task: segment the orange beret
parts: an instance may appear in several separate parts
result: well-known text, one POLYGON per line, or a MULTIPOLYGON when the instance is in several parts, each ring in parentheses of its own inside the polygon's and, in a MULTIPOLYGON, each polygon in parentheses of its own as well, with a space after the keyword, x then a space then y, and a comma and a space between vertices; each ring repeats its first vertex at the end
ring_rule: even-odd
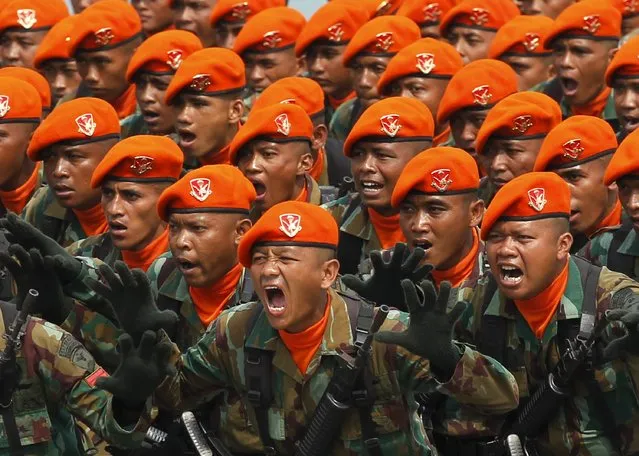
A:
POLYGON ((71 34, 75 32, 76 24, 79 19, 79 15, 72 15, 61 20, 52 27, 47 33, 37 48, 34 58, 34 67, 39 68, 45 61, 54 59, 67 60, 72 58, 71 34))
POLYGON ((453 25, 458 25, 481 30, 492 31, 496 31, 500 28, 507 22, 520 14, 519 10, 512 0, 464 0, 448 11, 441 20, 440 31, 442 35, 446 35, 448 28, 453 25))
POLYGON ((256 197, 256 193, 254 187, 238 168, 230 165, 223 164, 219 165, 208 165, 189 172, 176 182, 162 192, 157 204, 158 214, 162 220, 167 221, 171 213, 215 212, 220 213, 235 213, 248 214, 251 206, 256 197))
POLYGON ((446 42, 430 38, 423 38, 407 46, 398 52, 390 61, 386 69, 380 78, 377 87, 379 93, 384 93, 392 83, 401 78, 412 76, 428 77, 441 79, 450 78, 463 67, 463 61, 456 49, 446 42))
POLYGON ((12 77, 26 82, 32 85, 37 91, 40 97, 42 110, 51 110, 51 93, 48 81, 39 73, 33 69, 21 67, 5 67, 0 69, 0 77, 12 77))
POLYGON ((635 77, 639 77, 639 36, 635 36, 622 45, 615 54, 607 68, 605 75, 605 81, 608 86, 612 86, 613 80, 616 77, 622 77, 626 76, 635 77))
POLYGON ((621 143, 616 151, 613 155, 607 167, 604 177, 604 184, 609 185, 617 181, 618 179, 628 175, 639 175, 639 130, 635 130, 626 137, 621 143))
POLYGON ((270 141, 280 143, 298 141, 306 141, 311 143, 313 135, 313 124, 307 113, 298 105, 286 103, 280 103, 267 106, 259 110, 252 109, 251 114, 244 125, 242 125, 230 144, 230 163, 237 164, 237 156, 240 150, 249 142, 258 137, 265 137, 270 141))
POLYGON ((393 55, 406 46, 421 38, 420 28, 411 20, 402 16, 383 16, 372 19, 362 26, 353 37, 347 46, 342 56, 343 65, 347 66, 351 60, 359 54, 366 55, 376 55, 388 57, 393 55))
POLYGON ((215 26, 217 22, 221 21, 233 23, 244 22, 258 13, 268 8, 286 6, 287 0, 218 0, 211 11, 210 20, 211 26, 215 26))
POLYGON ((543 138, 556 126, 562 121, 562 114, 561 109, 557 102, 545 94, 538 92, 518 92, 506 97, 497 103, 489 112, 477 134, 475 149, 480 155, 490 138, 526 139, 543 138))
POLYGON ((343 150, 346 156, 350 158, 352 149, 356 143, 362 140, 380 142, 405 142, 428 141, 433 139, 434 129, 434 121, 430 110, 419 100, 402 97, 390 97, 377 102, 367 108, 356 122, 345 141, 343 150))
POLYGON ((593 116, 577 115, 568 118, 555 127, 545 138, 535 162, 534 171, 542 171, 568 168, 582 164, 606 155, 612 154, 618 145, 614 130, 605 120, 593 116))
POLYGON ((279 103, 291 103, 296 104, 302 108, 311 117, 323 113, 325 109, 324 100, 324 93, 320 85, 312 79, 304 77, 285 77, 273 83, 262 92, 252 106, 252 110, 259 110, 267 106, 279 103))
POLYGON ((348 43, 356 33, 369 19, 369 15, 361 6, 349 3, 339 3, 333 2, 322 6, 312 15, 308 22, 302 30, 296 41, 295 49, 296 55, 300 56, 305 52, 308 47, 316 41, 320 41, 323 44, 344 45, 348 43))
POLYGON ((544 42, 545 48, 550 49, 554 40, 559 37, 567 37, 588 38, 618 40, 621 34, 621 13, 607 1, 595 0, 586 0, 572 4, 560 13, 558 17, 554 20, 553 25, 544 42))
POLYGON ((183 89, 201 95, 219 95, 243 89, 246 84, 244 63, 240 57, 232 51, 222 48, 206 48, 193 53, 184 60, 173 77, 166 91, 165 100, 168 105, 183 89))
POLYGON ((342 5, 349 4, 355 4, 368 14, 369 19, 380 16, 397 14, 396 13, 404 0, 329 0, 329 2, 342 5))
POLYGON ((481 226, 481 240, 486 240, 494 224, 500 221, 526 221, 559 217, 568 219, 570 214, 570 189, 567 183, 556 173, 546 172, 531 172, 516 177, 499 189, 485 212, 481 226))
POLYGON ((82 97, 58 105, 39 126, 34 133, 27 151, 28 157, 33 161, 39 161, 41 151, 59 142, 68 141, 80 144, 88 142, 93 142, 120 137, 120 126, 118 116, 112 105, 103 100, 90 97, 82 97))
POLYGON ((639 15, 639 3, 635 0, 609 0, 612 5, 621 13, 623 18, 627 18, 639 15))
POLYGON ((335 221, 328 211, 310 203, 294 201, 286 201, 275 205, 266 211, 252 228, 242 237, 238 249, 239 262, 246 267, 250 267, 252 262, 252 247, 267 245, 285 245, 321 248, 337 249, 338 241, 338 228, 335 221))
POLYGON ((544 41, 553 26, 553 21, 549 17, 538 15, 540 16, 518 16, 512 19, 502 26, 497 32, 493 40, 489 49, 488 57, 494 59, 498 59, 502 56, 511 55, 538 56, 545 56, 551 54, 543 46, 544 41))
POLYGON ((41 99, 35 87, 27 81, 5 75, 4 73, 0 72, 0 123, 32 123, 36 124, 40 122, 42 114, 42 110, 41 99))
POLYGON ((182 171, 184 156, 181 150, 174 141, 165 136, 143 135, 135 135, 127 138, 117 143, 109 150, 93 172, 91 179, 91 188, 97 188, 107 179, 114 180, 146 183, 167 182, 175 182, 179 177, 182 171))
POLYGON ((294 47, 297 38, 306 24, 306 20, 300 12, 292 8, 286 7, 274 7, 261 11, 247 21, 238 35, 235 42, 233 50, 239 55, 247 51, 258 52, 274 52, 294 47))
POLYGON ((393 207, 399 206, 409 193, 413 191, 427 194, 454 195, 476 191, 479 187, 479 172, 475 161, 472 156, 463 150, 452 147, 436 147, 421 152, 409 161, 404 167, 392 193, 391 203, 393 207))
POLYGON ((433 25, 439 24, 442 17, 451 9, 455 6, 457 2, 453 0, 404 0, 396 14, 400 16, 406 16, 412 20, 420 26, 433 25))
POLYGON ((118 0, 101 0, 87 7, 80 15, 80 19, 76 24, 76 30, 71 36, 71 48, 74 55, 78 50, 87 51, 99 51, 108 50, 125 44, 141 35, 142 29, 140 20, 136 11, 129 3, 118 0))
POLYGON ((10 0, 0 7, 0 32, 10 28, 14 28, 20 31, 40 31, 49 29, 56 23, 64 18, 70 16, 64 0, 10 0))
POLYGON ((447 87, 441 100, 437 115, 438 123, 443 124, 456 112, 465 108, 485 109, 489 108, 502 99, 518 91, 518 76, 510 66, 501 61, 489 59, 481 59, 469 63, 454 75, 447 87))
POLYGON ((193 33, 181 30, 169 30, 160 32, 149 37, 137 48, 130 60, 127 68, 126 77, 129 83, 132 83, 136 74, 139 70, 157 74, 174 74, 181 64, 183 60, 195 52, 203 48, 202 44, 198 37, 193 33))

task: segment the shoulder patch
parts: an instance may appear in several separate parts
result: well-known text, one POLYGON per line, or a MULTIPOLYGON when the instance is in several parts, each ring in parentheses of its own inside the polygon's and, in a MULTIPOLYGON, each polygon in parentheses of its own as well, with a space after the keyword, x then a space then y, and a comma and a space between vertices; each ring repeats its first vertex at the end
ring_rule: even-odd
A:
POLYGON ((70 360, 75 365, 88 371, 93 371, 95 368, 95 362, 93 358, 86 348, 70 334, 65 333, 62 338, 59 351, 59 356, 70 360))

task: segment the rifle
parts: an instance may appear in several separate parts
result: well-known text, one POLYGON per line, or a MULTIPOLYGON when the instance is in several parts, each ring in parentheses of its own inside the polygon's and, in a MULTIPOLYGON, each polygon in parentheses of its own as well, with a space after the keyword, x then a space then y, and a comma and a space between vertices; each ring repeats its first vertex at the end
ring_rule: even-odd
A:
POLYGON ((192 412, 188 411, 181 414, 181 419, 187 431, 189 437, 199 456, 233 456, 220 440, 208 434, 206 431, 197 420, 192 412))
POLYGON ((357 380, 365 368, 371 352, 371 348, 374 335, 379 329, 387 317, 389 310, 388 306, 382 305, 378 309, 367 335, 362 345, 356 348, 355 356, 351 356, 339 348, 338 352, 340 364, 319 403, 304 437, 297 443, 296 456, 324 456, 329 454, 334 438, 338 433, 348 411, 351 407, 351 398, 353 389, 357 380))

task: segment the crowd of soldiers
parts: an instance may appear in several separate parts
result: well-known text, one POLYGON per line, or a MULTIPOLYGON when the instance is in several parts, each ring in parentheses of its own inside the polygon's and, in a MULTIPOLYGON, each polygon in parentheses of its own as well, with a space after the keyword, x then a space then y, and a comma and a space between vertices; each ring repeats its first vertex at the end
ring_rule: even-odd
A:
POLYGON ((307 19, 283 0, 71 0, 71 13, 63 0, 2 0, 0 8, 0 352, 0 455, 273 455, 614 456, 639 455, 639 6, 638 0, 331 0, 307 19))

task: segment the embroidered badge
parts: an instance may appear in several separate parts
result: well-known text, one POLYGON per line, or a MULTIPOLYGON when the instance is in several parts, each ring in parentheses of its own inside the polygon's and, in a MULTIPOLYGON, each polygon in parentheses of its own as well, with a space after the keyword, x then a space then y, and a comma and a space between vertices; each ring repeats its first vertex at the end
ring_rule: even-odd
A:
POLYGON ((328 40, 334 42, 338 42, 342 41, 342 39, 345 33, 343 27, 343 23, 339 22, 327 28, 328 38, 328 40))
POLYGON ((167 51, 167 58, 166 62, 173 70, 177 70, 180 66, 183 60, 183 54, 182 50, 174 49, 167 51))
POLYGON ((96 46, 101 47, 108 45, 115 37, 113 33, 111 28, 108 27, 97 30, 99 31, 94 32, 94 39, 96 46))
POLYGON ((75 119, 76 124, 78 127, 78 131, 86 136, 91 137, 94 133, 96 129, 97 125, 91 113, 86 113, 79 116, 75 119))
POLYGON ((539 35, 535 33, 530 33, 530 32, 525 34, 523 44, 525 48, 528 52, 532 52, 536 50, 539 46, 541 43, 541 39, 539 35))
POLYGON ((393 34, 392 32, 383 32, 376 35, 376 39, 375 46, 379 51, 384 52, 388 51, 394 43, 393 34))
POLYGON ((283 113, 279 115, 274 119, 277 128, 277 132, 282 134, 288 136, 290 132, 291 126, 287 113, 283 113))
POLYGON ((402 127, 399 121, 399 114, 388 114, 380 118, 381 130, 385 134, 390 137, 395 137, 401 128, 402 127))
POLYGON ((431 172, 431 180, 432 178, 431 186, 439 192, 445 192, 448 188, 453 182, 450 175, 451 172, 450 169, 438 169, 431 172))
POLYGON ((484 85, 476 87, 472 90, 472 94, 474 99, 474 103, 484 106, 488 104, 492 98, 492 94, 488 85, 484 85))
POLYGON ((439 22, 442 15, 442 11, 438 3, 430 3, 423 7, 424 22, 439 22))
POLYGON ((288 213, 279 215, 280 225, 279 229, 286 235, 290 238, 294 237, 302 230, 301 221, 301 216, 297 214, 288 213))
POLYGON ((190 89, 201 92, 205 91, 211 84, 210 76, 207 74, 198 74, 192 77, 192 81, 189 86, 190 89))
POLYGON ((584 152, 584 148, 583 148, 581 143, 581 139, 573 139, 568 141, 567 141, 562 145, 563 151, 563 156, 573 160, 577 160, 580 154, 584 152))
POLYGON ((470 21, 475 25, 482 26, 488 22, 490 17, 488 11, 482 8, 473 8, 469 16, 470 21))
POLYGON ((599 15, 591 15, 583 17, 584 24, 582 29, 593 36, 601 27, 601 23, 599 15))
POLYGON ((19 9, 16 11, 17 15, 17 22, 25 29, 31 29, 37 22, 36 11, 32 9, 19 9))
POLYGON ((436 67, 434 60, 434 55, 430 53, 421 53, 416 55, 416 65, 417 69, 421 71, 422 73, 427 74, 431 73, 436 67))
POLYGON ((197 200, 203 202, 212 194, 211 187, 211 183, 210 179, 206 178, 198 178, 189 180, 190 190, 189 194, 197 200))
POLYGON ((4 118, 9 111, 10 109, 10 99, 8 96, 4 95, 0 95, 0 118, 4 118))
POLYGON ((134 156, 130 169, 138 175, 141 175, 152 169, 152 163, 154 159, 148 156, 134 156))
POLYGON ((282 39, 279 31, 271 31, 263 34, 263 40, 262 45, 264 48, 271 49, 277 48, 280 43, 281 43, 282 39))
POLYGON ((523 115, 516 117, 513 121, 512 131, 522 134, 526 133, 529 128, 533 126, 533 121, 531 115, 523 115))
POLYGON ((533 188, 528 191, 529 206, 538 212, 541 212, 544 208, 547 202, 545 195, 545 189, 540 187, 538 188, 533 188))
POLYGON ((248 2, 241 2, 243 3, 238 3, 232 6, 230 14, 233 19, 237 21, 245 21, 251 13, 251 10, 248 2))

